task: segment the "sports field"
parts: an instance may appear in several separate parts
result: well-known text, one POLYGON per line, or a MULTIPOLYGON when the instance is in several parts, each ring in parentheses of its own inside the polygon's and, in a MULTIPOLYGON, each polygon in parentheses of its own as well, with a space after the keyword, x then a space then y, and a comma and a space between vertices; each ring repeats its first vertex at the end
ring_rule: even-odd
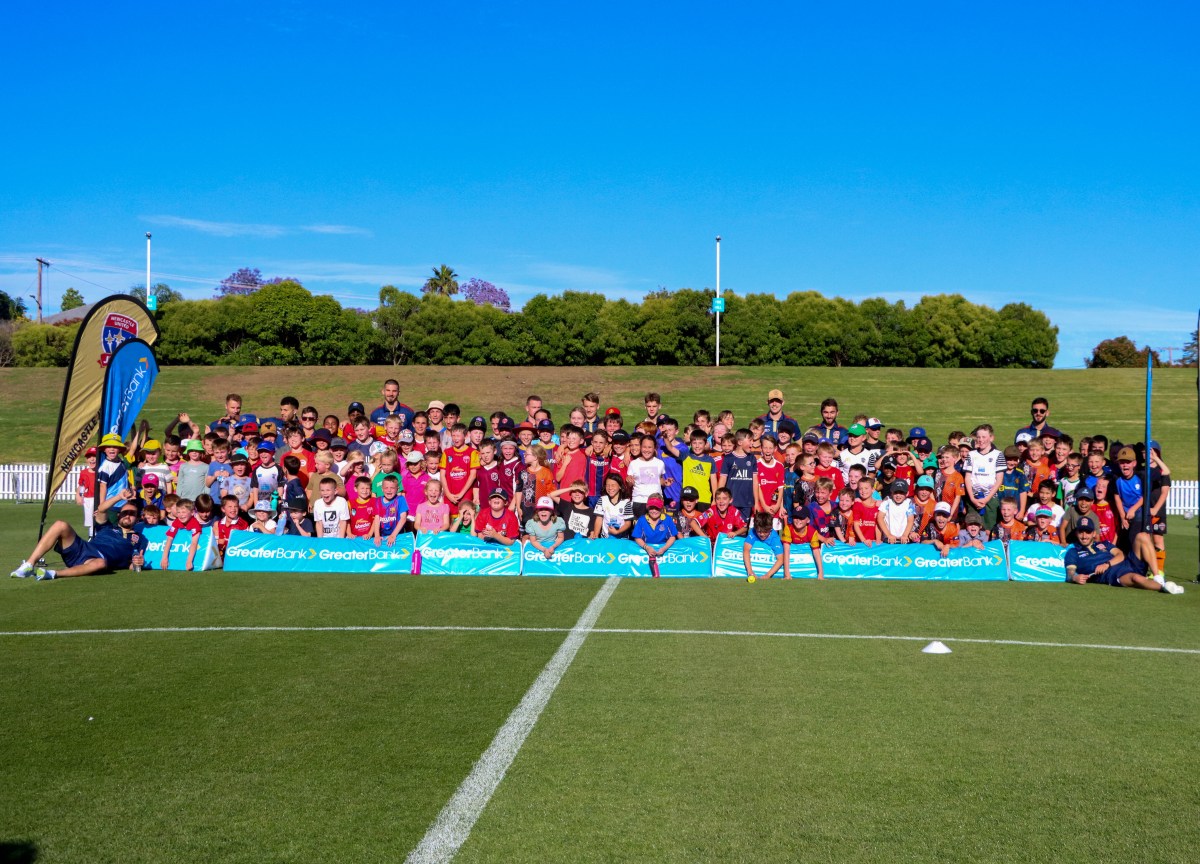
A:
MULTIPOLYGON (((143 413, 157 433, 181 410, 206 423, 220 416, 227 392, 241 393, 247 412, 274 411, 285 393, 343 419, 349 400, 361 400, 370 409, 379 404, 382 381, 393 376, 401 382, 401 401, 422 408, 432 399, 458 402, 468 417, 501 409, 515 415, 529 393, 539 394, 556 418, 565 422, 568 406, 578 405, 584 392, 599 391, 602 410, 615 404, 636 422, 647 390, 662 393, 664 411, 687 423, 696 409, 733 410, 740 424, 765 411, 766 392, 778 386, 786 396, 785 412, 808 425, 819 422, 819 402, 830 395, 839 400, 844 420, 860 412, 879 417, 890 427, 925 426, 933 440, 942 443, 949 432, 989 421, 996 427, 1001 445, 1012 443, 1012 433, 1029 422, 1029 403, 1037 395, 1051 400, 1051 423, 1077 436, 1101 432, 1131 443, 1144 438, 1145 371, 1134 369, 1062 370, 1037 371, 1013 370, 751 367, 693 368, 685 367, 473 367, 391 366, 314 368, 164 367, 143 413)), ((65 372, 58 369, 0 369, 0 404, 5 405, 7 434, 0 437, 0 463, 49 461, 47 430, 55 428, 65 372)), ((1163 444, 1164 456, 1178 479, 1196 479, 1196 369, 1170 368, 1155 372, 1154 437, 1163 444)))
MULTIPOLYGON (((608 580, 149 572, 43 583, 5 578, 0 585, 0 860, 72 861, 401 861, 416 849, 435 861, 465 835, 457 861, 1193 861, 1200 844, 1200 750, 1191 744, 1200 714, 1200 588, 1177 598, 1126 589, 1062 585, 608 580), (459 833, 427 834, 445 807, 459 833), (931 639, 943 639, 954 653, 935 657, 919 650, 931 639), (455 795, 484 753, 468 794, 455 795)), ((35 532, 35 506, 1 505, 0 549, 13 565, 35 532)), ((1196 567, 1195 522, 1172 519, 1167 573, 1185 585, 1196 567)))

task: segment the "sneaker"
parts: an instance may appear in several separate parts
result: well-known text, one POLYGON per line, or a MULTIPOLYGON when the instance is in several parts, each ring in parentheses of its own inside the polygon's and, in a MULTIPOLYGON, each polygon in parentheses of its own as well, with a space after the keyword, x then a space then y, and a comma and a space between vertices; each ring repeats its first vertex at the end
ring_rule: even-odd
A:
POLYGON ((34 568, 27 562, 23 561, 18 568, 11 572, 10 576, 13 578, 27 578, 34 575, 34 568))
POLYGON ((37 568, 34 572, 37 581, 41 581, 52 580, 56 578, 56 571, 45 568, 37 568))
POLYGON ((1151 578, 1161 586, 1164 586, 1166 582, 1164 575, 1161 573, 1152 576, 1151 578))
POLYGON ((1168 580, 1163 586, 1163 590, 1167 593, 1174 595, 1184 594, 1184 588, 1176 583, 1168 580))

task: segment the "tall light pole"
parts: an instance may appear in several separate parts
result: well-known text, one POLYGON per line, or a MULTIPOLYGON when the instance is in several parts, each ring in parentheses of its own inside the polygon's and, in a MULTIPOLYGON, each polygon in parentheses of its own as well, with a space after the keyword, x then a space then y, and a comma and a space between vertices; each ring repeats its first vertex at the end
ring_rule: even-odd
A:
POLYGON ((147 308, 152 312, 155 312, 157 308, 157 298, 151 282, 151 232, 146 232, 146 295, 147 308))
POLYGON ((716 330, 715 363, 716 367, 720 367, 720 316, 724 306, 724 300, 721 293, 720 284, 720 246, 721 238, 718 234, 715 239, 716 247, 716 278, 714 310, 716 318, 716 330))

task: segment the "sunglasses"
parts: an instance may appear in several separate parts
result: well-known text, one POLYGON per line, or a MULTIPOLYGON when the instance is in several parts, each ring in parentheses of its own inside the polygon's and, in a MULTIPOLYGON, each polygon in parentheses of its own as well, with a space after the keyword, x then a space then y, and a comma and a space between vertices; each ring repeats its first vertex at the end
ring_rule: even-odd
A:
POLYGON ((306 421, 315 422, 318 418, 315 416, 302 416, 301 420, 306 421))
POLYGON ((1030 410, 1032 414, 1046 414, 1048 409, 1041 409, 1035 408, 1030 410))

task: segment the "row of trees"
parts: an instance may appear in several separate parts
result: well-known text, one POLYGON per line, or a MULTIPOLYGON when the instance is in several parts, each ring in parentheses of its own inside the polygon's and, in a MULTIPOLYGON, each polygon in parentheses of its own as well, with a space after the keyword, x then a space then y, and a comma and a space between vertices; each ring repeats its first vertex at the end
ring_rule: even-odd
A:
MULTIPOLYGON (((255 272, 238 271, 217 299, 186 301, 165 285, 157 286, 161 335, 155 350, 163 365, 316 365, 432 363, 446 365, 711 365, 714 356, 715 336, 710 292, 688 289, 652 292, 640 304, 582 292, 535 296, 513 313, 503 292, 483 280, 471 280, 459 301, 436 289, 418 296, 391 286, 382 287, 376 311, 344 308, 330 296, 315 296, 294 279, 264 280, 255 272)), ((781 299, 769 294, 725 295, 720 359, 730 365, 1050 368, 1058 351, 1057 330, 1044 314, 1024 304, 1009 304, 998 310, 972 303, 958 295, 929 295, 913 306, 874 298, 858 303, 801 291, 781 299)), ((74 337, 74 328, 25 325, 12 335, 17 365, 65 365, 74 337)))

